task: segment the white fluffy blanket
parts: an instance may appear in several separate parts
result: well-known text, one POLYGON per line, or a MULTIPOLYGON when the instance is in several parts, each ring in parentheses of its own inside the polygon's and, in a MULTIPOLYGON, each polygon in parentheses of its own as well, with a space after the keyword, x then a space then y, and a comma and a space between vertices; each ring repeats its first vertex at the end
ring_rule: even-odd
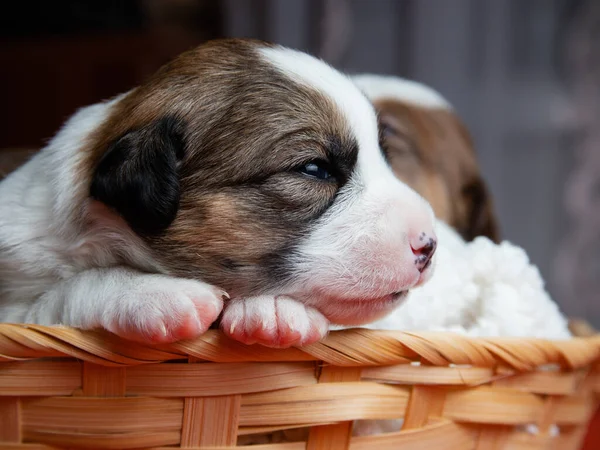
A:
POLYGON ((531 264, 524 250, 508 242, 504 242, 498 245, 481 236, 468 244, 451 228, 439 220, 437 224, 438 244, 435 270, 431 279, 422 286, 413 290, 405 302, 391 314, 372 324, 367 328, 412 331, 450 331, 473 336, 491 337, 498 336, 535 337, 549 339, 567 339, 571 337, 566 320, 545 289, 544 283, 537 268, 531 264))

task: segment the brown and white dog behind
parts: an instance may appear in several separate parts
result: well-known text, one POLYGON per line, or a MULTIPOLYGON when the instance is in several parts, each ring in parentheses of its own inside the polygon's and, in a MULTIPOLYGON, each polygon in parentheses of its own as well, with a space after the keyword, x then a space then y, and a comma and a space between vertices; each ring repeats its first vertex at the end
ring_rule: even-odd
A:
POLYGON ((437 91, 421 83, 392 76, 364 74, 352 77, 359 88, 370 98, 378 112, 381 124, 383 146, 392 167, 397 176, 429 201, 437 217, 452 226, 468 241, 478 236, 485 236, 497 242, 499 237, 497 221, 488 187, 482 177, 469 132, 450 104, 437 91))
POLYGON ((243 342, 282 346, 312 342, 325 335, 329 324, 355 325, 373 321, 398 305, 408 290, 430 277, 435 243, 433 212, 426 200, 394 176, 380 147, 375 108, 350 80, 321 61, 297 51, 251 40, 213 41, 176 58, 139 87, 109 101, 86 107, 76 113, 42 151, 0 183, 0 321, 45 324, 62 324, 87 329, 99 327, 138 341, 166 342, 200 335, 219 317, 224 332, 243 342))

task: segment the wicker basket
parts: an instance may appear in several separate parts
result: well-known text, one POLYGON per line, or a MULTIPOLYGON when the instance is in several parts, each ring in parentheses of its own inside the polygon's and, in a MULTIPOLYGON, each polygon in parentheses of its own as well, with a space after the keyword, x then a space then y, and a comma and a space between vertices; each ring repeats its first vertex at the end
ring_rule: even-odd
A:
POLYGON ((71 448, 110 448, 115 449, 176 447, 209 449, 236 447, 239 436, 305 427, 311 427, 303 441, 259 445, 251 448, 263 450, 338 449, 444 449, 577 449, 597 404, 600 387, 600 337, 581 338, 563 342, 510 339, 470 339, 451 334, 386 332, 359 329, 334 332, 323 342, 300 349, 277 350, 239 344, 212 330, 197 340, 151 348, 128 342, 102 332, 82 332, 67 328, 0 324, 0 448, 28 449, 71 448), (363 419, 386 419, 404 418, 403 431, 371 436, 352 436, 352 421, 363 419), (538 433, 526 432, 522 426, 536 424, 538 433), (549 431, 557 426, 561 432, 557 435, 549 431))

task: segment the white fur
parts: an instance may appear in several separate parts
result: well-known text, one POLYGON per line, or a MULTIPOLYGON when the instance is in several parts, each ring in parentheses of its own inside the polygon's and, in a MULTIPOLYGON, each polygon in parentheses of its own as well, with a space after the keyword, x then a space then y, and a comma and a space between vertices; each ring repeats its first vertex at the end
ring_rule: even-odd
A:
POLYGON ((24 321, 28 323, 36 323, 45 325, 66 324, 84 329, 103 328, 120 335, 137 340, 159 342, 176 338, 192 337, 209 327, 218 316, 223 306, 222 293, 214 287, 202 282, 175 278, 154 274, 141 274, 131 268, 112 268, 87 270, 53 285, 52 289, 47 290, 27 312, 24 321))
POLYGON ((354 82, 368 97, 374 101, 384 98, 388 98, 427 108, 436 109, 453 109, 449 102, 438 92, 428 86, 418 82, 394 76, 363 74, 352 76, 354 82))
POLYGON ((106 115, 109 108, 108 104, 99 104, 82 109, 69 120, 44 151, 39 154, 0 183, 0 299, 1 317, 6 317, 7 308, 14 310, 10 317, 15 317, 16 310, 27 309, 26 302, 32 302, 55 282, 69 277, 78 272, 77 264, 67 257, 68 249, 76 240, 80 230, 78 225, 83 206, 77 197, 80 191, 74 169, 79 162, 79 149, 85 139, 106 115))
MULTIPOLYGON (((74 115, 46 148, 0 184, 0 321, 71 325, 86 328, 103 327, 134 339, 178 338, 194 321, 201 333, 219 313, 220 298, 218 292, 200 281, 180 280, 165 276, 167 271, 151 258, 142 241, 119 219, 108 219, 101 206, 88 199, 89 179, 82 175, 79 167, 85 155, 81 150, 89 135, 101 125, 111 111, 128 93, 112 100, 85 108, 74 115)), ((389 299, 391 292, 403 291, 423 282, 431 271, 418 272, 411 247, 419 249, 421 232, 433 238, 433 214, 428 204, 417 194, 394 177, 379 148, 375 113, 371 104, 349 79, 317 59, 301 53, 279 47, 262 51, 262 57, 289 76, 290 81, 307 85, 332 99, 347 122, 347 132, 352 133, 359 147, 356 173, 340 193, 335 203, 304 239, 296 263, 295 282, 261 299, 273 308, 239 308, 239 303, 231 302, 231 311, 224 311, 229 324, 246 324, 250 329, 257 320, 268 328, 287 328, 300 330, 299 341, 307 343, 324 335, 327 322, 323 316, 344 323, 363 323, 385 314, 399 303, 389 299)))
POLYGON ((334 70, 325 63, 302 53, 276 47, 261 50, 262 54, 273 64, 295 81, 318 90, 338 105, 359 148, 357 166, 353 177, 339 193, 336 202, 323 217, 301 246, 296 264, 296 283, 283 292, 294 297, 301 297, 305 303, 317 307, 332 321, 345 324, 365 323, 385 314, 398 305, 387 298, 392 293, 406 290, 422 282, 429 272, 421 274, 414 263, 414 255, 410 247, 420 248, 419 234, 423 232, 430 238, 435 238, 432 208, 422 197, 395 177, 384 157, 379 145, 376 113, 371 103, 356 87, 348 77, 334 70))

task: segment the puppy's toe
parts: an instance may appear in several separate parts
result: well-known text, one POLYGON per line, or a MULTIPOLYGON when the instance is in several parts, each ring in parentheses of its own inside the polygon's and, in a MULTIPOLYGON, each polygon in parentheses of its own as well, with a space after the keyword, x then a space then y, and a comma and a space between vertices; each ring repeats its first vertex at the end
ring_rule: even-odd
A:
POLYGON ((315 309, 307 307, 308 318, 310 326, 309 330, 307 334, 302 341, 302 345, 307 345, 318 341, 324 338, 327 334, 329 330, 329 322, 324 315, 315 309))
POLYGON ((265 346, 276 348, 285 348, 296 345, 305 345, 316 341, 324 337, 328 329, 328 322, 321 313, 291 298, 284 296, 259 296, 241 300, 233 300, 226 305, 221 322, 221 326, 225 334, 236 340, 248 344, 258 343, 265 346))

